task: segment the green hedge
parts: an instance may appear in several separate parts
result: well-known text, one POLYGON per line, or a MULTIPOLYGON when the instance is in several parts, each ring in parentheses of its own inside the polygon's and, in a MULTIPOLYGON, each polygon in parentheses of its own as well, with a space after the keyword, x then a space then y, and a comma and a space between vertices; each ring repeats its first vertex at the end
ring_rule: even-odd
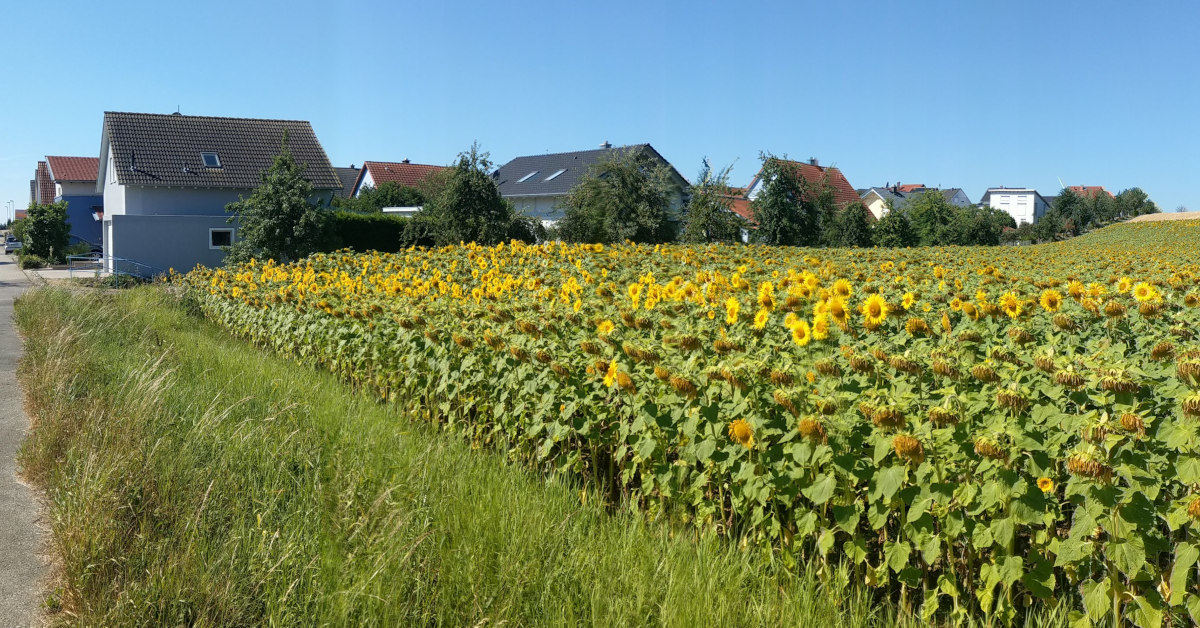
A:
POLYGON ((327 249, 331 251, 343 248, 351 248, 359 252, 371 250, 382 252, 396 252, 413 244, 425 244, 418 222, 408 218, 380 213, 361 213, 345 211, 336 211, 329 215, 327 249))

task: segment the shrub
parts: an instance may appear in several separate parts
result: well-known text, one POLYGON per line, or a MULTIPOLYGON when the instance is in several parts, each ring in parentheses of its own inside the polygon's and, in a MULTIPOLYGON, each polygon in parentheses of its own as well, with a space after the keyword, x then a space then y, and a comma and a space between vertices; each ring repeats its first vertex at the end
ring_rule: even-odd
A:
POLYGON ((43 257, 39 255, 31 253, 26 253, 19 256, 19 267, 23 269, 33 269, 45 267, 49 262, 43 257))

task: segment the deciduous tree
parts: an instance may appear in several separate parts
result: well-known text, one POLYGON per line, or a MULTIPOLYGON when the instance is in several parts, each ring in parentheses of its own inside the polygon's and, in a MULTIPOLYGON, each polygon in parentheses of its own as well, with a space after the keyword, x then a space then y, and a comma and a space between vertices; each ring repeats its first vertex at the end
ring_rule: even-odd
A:
POLYGON ((728 181, 731 165, 715 173, 705 158, 697 182, 691 189, 691 196, 685 211, 683 229, 679 240, 689 243, 723 242, 738 243, 742 242, 742 234, 747 225, 744 219, 732 211, 732 203, 729 197, 728 181))
POLYGON ((558 224, 558 236, 569 242, 621 243, 627 240, 640 243, 660 243, 674 240, 678 224, 670 206, 674 188, 669 167, 641 150, 614 150, 610 157, 594 164, 564 201, 564 216, 558 224))
POLYGON ((314 187, 304 176, 305 165, 297 163, 287 147, 287 136, 285 132, 280 153, 269 168, 262 174, 262 184, 248 197, 226 205, 226 212, 233 214, 228 222, 238 225, 237 235, 226 256, 226 263, 240 263, 253 258, 272 259, 282 262, 291 261, 307 256, 318 249, 323 233, 323 217, 316 205, 311 202, 314 187))

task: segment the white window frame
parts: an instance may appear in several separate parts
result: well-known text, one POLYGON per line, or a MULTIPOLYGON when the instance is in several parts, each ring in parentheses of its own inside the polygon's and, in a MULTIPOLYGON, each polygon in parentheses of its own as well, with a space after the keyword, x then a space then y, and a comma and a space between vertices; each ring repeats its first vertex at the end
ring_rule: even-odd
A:
POLYGON ((213 245, 213 234, 216 232, 225 232, 229 234, 229 246, 232 246, 235 240, 235 228, 208 228, 208 248, 211 250, 222 250, 224 245, 213 245))
POLYGON ((221 161, 218 153, 211 151, 202 151, 201 153, 202 163, 203 167, 217 169, 222 168, 221 161), (211 155, 216 164, 210 166, 207 162, 207 157, 211 155))
POLYGON ((519 179, 518 179, 517 183, 522 183, 528 180, 538 174, 541 170, 535 170, 519 179))

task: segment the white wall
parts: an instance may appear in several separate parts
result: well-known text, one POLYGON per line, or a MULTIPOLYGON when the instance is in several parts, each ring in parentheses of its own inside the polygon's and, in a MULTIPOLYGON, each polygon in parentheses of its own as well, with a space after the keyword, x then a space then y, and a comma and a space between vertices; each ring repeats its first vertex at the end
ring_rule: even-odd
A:
POLYGON ((67 196, 89 196, 94 195, 96 186, 94 182, 82 183, 78 182, 55 183, 56 197, 67 196))
POLYGON ((104 205, 106 218, 113 215, 125 215, 125 187, 117 182, 116 167, 111 148, 110 147, 107 163, 106 175, 104 179, 103 188, 104 205))
POLYGON ((369 170, 365 170, 363 173, 362 180, 358 187, 355 193, 356 197, 360 195, 362 190, 367 187, 375 187, 374 182, 369 170))
POLYGON ((886 203, 882 197, 876 193, 870 193, 863 199, 868 209, 877 220, 882 219, 887 212, 886 203))
POLYGON ((1022 221, 1032 224, 1045 212, 1044 204, 1035 192, 1027 190, 991 190, 988 206, 1008 212, 1019 225, 1022 221))
POLYGON ((543 223, 553 223, 562 218, 563 212, 559 205, 565 200, 565 196, 537 196, 533 197, 506 197, 513 203, 516 210, 543 221, 543 223))

